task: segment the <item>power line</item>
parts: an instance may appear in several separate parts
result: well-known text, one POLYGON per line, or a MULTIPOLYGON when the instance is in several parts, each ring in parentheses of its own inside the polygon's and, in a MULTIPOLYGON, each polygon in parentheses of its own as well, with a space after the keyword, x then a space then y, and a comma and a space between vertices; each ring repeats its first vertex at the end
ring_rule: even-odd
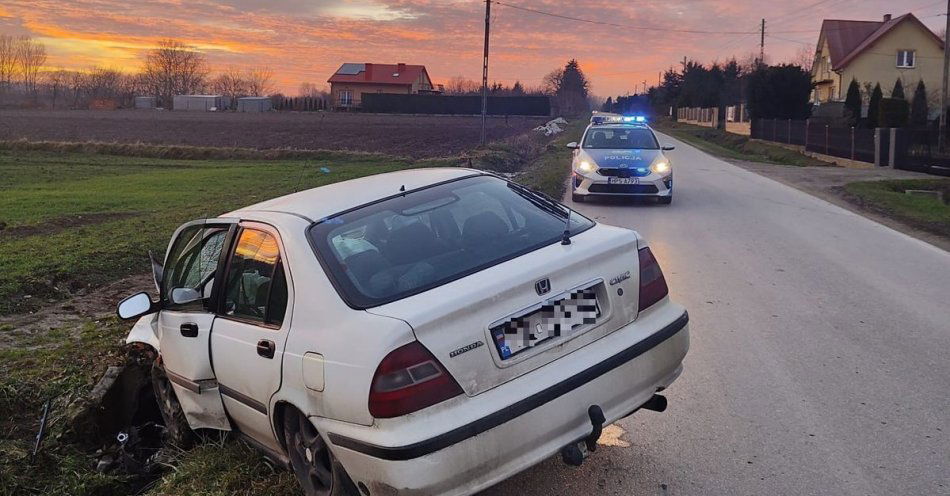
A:
POLYGON ((748 32, 744 31, 714 31, 704 30, 674 29, 662 27, 649 27, 618 23, 574 17, 510 4, 493 0, 493 3, 514 9, 557 18, 585 23, 636 30, 660 32, 682 33, 689 34, 733 35, 739 35, 758 34, 757 31, 748 32))

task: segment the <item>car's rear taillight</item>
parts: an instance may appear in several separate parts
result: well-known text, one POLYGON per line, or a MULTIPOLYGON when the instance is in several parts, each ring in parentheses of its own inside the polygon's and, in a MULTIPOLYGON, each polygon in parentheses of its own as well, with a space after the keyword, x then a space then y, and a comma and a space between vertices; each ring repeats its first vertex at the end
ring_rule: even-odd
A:
POLYGON ((658 263, 649 248, 646 247, 639 250, 640 281, 639 298, 639 310, 642 311, 659 301, 668 294, 668 288, 662 271, 658 263))
POLYGON ((429 351, 418 342, 412 342, 393 351, 384 358, 378 367, 373 379, 369 396, 369 410, 372 416, 378 418, 391 418, 411 413, 462 394, 462 390, 458 384, 429 351))

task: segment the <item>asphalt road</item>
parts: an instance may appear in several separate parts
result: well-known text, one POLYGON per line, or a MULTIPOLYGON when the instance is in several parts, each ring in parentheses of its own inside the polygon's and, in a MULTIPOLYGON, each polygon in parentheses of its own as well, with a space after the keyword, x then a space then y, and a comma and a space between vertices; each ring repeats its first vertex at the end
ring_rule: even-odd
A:
POLYGON ((924 495, 950 495, 950 254, 812 196, 714 158, 670 137, 662 139, 678 148, 671 153, 675 174, 675 198, 672 206, 588 203, 574 207, 600 222, 636 229, 648 239, 665 272, 673 297, 688 308, 691 318, 692 346, 683 376, 666 393, 671 405, 665 413, 640 412, 606 431, 602 446, 580 468, 570 468, 555 457, 485 492, 502 495, 570 495, 593 494, 654 495, 924 495))

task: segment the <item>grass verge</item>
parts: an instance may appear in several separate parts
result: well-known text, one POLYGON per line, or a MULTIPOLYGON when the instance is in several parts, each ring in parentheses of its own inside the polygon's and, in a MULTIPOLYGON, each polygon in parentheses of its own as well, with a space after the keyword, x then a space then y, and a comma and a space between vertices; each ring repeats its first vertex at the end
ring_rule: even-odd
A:
POLYGON ((726 132, 718 129, 666 120, 660 120, 655 125, 656 129, 699 148, 704 151, 721 158, 783 165, 802 166, 830 166, 827 162, 821 161, 784 147, 764 142, 753 140, 746 136, 726 132))
POLYGON ((950 179, 909 179, 902 180, 866 181, 849 183, 844 186, 845 198, 859 206, 902 222, 922 230, 945 237, 950 237, 950 179), (905 190, 926 190, 943 192, 943 202, 934 197, 907 194, 905 190))
POLYGON ((420 166, 455 165, 455 160, 411 162, 402 159, 365 154, 328 153, 318 160, 179 160, 69 153, 0 151, 0 173, 5 179, 0 188, 0 314, 33 310, 47 299, 65 296, 80 288, 104 283, 147 269, 146 251, 164 252, 168 236, 179 224, 192 219, 216 216, 233 209, 290 192, 367 175, 420 166))
POLYGON ((568 123, 564 131, 546 146, 543 152, 529 163, 522 174, 515 179, 521 183, 543 192, 556 199, 561 199, 566 191, 567 181, 571 171, 572 150, 567 148, 566 144, 573 141, 579 141, 588 121, 583 119, 578 119, 568 123))

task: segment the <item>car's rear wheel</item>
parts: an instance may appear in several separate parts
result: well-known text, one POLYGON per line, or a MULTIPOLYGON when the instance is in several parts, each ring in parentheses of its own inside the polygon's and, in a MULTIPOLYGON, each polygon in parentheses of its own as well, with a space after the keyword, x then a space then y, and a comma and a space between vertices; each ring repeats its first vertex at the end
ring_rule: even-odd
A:
POLYGON ((358 490, 341 465, 312 424, 305 416, 294 410, 290 410, 284 416, 284 438, 292 468, 306 496, 358 496, 358 490))

